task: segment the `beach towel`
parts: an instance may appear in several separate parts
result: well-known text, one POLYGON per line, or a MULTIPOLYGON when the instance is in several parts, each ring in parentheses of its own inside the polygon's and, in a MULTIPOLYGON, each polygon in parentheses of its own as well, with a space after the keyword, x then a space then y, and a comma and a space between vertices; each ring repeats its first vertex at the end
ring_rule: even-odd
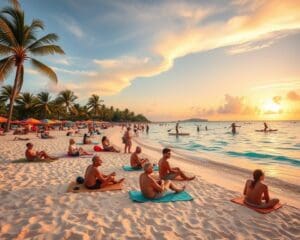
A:
POLYGON ((179 192, 181 193, 167 192, 162 198, 156 199, 149 199, 144 197, 140 191, 129 191, 129 196, 132 201, 143 203, 144 202, 154 202, 159 203, 168 202, 185 201, 189 201, 193 200, 193 198, 190 194, 185 191, 179 192))
POLYGON ((85 184, 78 184, 75 182, 71 182, 68 187, 67 190, 67 192, 77 193, 80 192, 98 192, 111 191, 122 190, 122 183, 118 183, 110 185, 107 186, 99 189, 88 189, 83 185, 85 184), (75 187, 79 187, 79 189, 78 190, 74 190, 75 187))
POLYGON ((10 161, 13 163, 50 163, 55 161, 57 160, 49 160, 51 159, 47 160, 41 160, 29 161, 25 158, 21 158, 16 160, 10 161))
POLYGON ((84 144, 80 142, 81 143, 75 143, 78 145, 96 145, 100 143, 98 142, 93 142, 89 144, 84 144))
POLYGON ((282 207, 283 205, 280 203, 276 204, 274 207, 265 209, 256 208, 248 205, 244 203, 244 198, 242 197, 238 197, 233 199, 232 198, 231 202, 244 206, 258 212, 262 214, 266 214, 278 209, 282 207))
MULTIPOLYGON (((137 169, 135 169, 128 165, 125 165, 121 167, 124 169, 122 170, 127 171, 143 171, 143 168, 137 169)), ((156 164, 153 168, 154 171, 158 171, 159 169, 159 168, 156 164)))

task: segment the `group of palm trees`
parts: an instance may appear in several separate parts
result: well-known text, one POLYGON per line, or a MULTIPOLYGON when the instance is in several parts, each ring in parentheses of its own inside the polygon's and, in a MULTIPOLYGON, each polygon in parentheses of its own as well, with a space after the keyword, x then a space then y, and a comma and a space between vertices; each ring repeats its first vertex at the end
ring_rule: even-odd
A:
MULTIPOLYGON (((13 115, 13 119, 23 119, 31 117, 42 119, 63 119, 75 121, 76 120, 85 120, 89 119, 109 121, 124 121, 145 122, 149 121, 142 115, 136 115, 127 109, 123 110, 115 109, 112 107, 109 108, 105 106, 99 96, 94 94, 89 97, 86 105, 81 105, 77 102, 78 98, 71 90, 63 90, 55 98, 48 92, 41 92, 35 95, 28 92, 19 93, 16 97, 13 115)), ((0 115, 4 115, 8 112, 9 103, 13 89, 9 84, 1 87, 0 94, 0 115)))
MULTIPOLYGON (((10 0, 12 6, 6 7, 0 10, 0 55, 5 57, 0 62, 0 82, 4 81, 14 70, 15 76, 13 86, 4 86, 2 89, 0 107, 4 112, 6 109, 6 103, 8 100, 8 122, 5 130, 10 130, 10 124, 13 114, 19 118, 23 118, 31 114, 38 114, 46 116, 56 113, 58 117, 60 112, 66 115, 65 118, 71 118, 76 116, 80 113, 91 114, 90 106, 95 105, 92 111, 92 115, 96 118, 101 101, 97 95, 93 95, 89 100, 87 105, 82 107, 78 104, 73 104, 77 98, 71 90, 66 90, 61 92, 53 102, 49 93, 42 92, 35 96, 30 93, 20 93, 23 85, 24 77, 24 65, 25 61, 29 61, 36 70, 43 74, 56 83, 58 81, 56 73, 48 66, 33 57, 36 56, 42 56, 52 54, 64 54, 63 49, 54 43, 58 40, 58 36, 53 33, 48 34, 38 39, 37 32, 44 29, 44 25, 42 21, 38 19, 34 19, 30 24, 26 24, 24 11, 22 10, 18 0, 10 0), (52 111, 50 106, 55 106, 52 111), (16 111, 13 110, 16 104, 16 111), (11 94, 7 95, 8 91, 11 94)), ((122 120, 121 117, 130 118, 134 118, 134 114, 130 113, 129 110, 125 110, 123 116, 120 117, 120 111, 114 111, 113 109, 109 112, 115 112, 115 119, 122 120)), ((142 117, 145 121, 146 120, 142 115, 138 115, 138 119, 142 117)), ((109 116, 113 120, 114 116, 109 116)), ((125 121, 130 119, 124 119, 125 121)))

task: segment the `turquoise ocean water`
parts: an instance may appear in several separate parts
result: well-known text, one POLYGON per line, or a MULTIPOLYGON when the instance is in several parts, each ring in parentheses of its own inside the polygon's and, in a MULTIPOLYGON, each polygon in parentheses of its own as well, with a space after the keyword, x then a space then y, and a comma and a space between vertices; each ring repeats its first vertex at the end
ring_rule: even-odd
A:
POLYGON ((180 132, 190 133, 190 136, 169 136, 168 132, 175 132, 175 123, 159 124, 151 124, 149 134, 142 133, 140 137, 160 144, 166 146, 192 152, 199 155, 206 154, 213 156, 217 154, 219 161, 229 164, 241 159, 245 162, 252 163, 259 167, 263 168, 273 169, 274 175, 285 176, 295 182, 300 181, 300 121, 273 121, 268 123, 269 127, 273 129, 278 129, 278 132, 256 132, 255 130, 263 129, 263 122, 235 122, 242 127, 237 128, 237 134, 232 135, 230 126, 231 122, 198 122, 180 123, 180 132), (201 128, 197 133, 197 126, 201 128), (204 130, 207 125, 208 131, 204 130))

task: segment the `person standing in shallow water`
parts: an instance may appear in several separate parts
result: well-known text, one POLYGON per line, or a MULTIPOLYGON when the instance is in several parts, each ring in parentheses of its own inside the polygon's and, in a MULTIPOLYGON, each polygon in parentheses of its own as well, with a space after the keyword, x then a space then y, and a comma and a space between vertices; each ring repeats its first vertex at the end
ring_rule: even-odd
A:
POLYGON ((148 135, 149 131, 149 125, 147 123, 146 128, 146 132, 148 135))
POLYGON ((177 122, 175 128, 176 133, 178 136, 179 132, 179 122, 177 122))
POLYGON ((279 199, 270 199, 269 195, 268 186, 263 183, 265 176, 262 170, 258 169, 253 172, 253 180, 247 180, 245 185, 243 194, 245 195, 244 200, 247 205, 259 208, 270 208, 274 207, 278 202, 279 204, 279 199))
POLYGON ((266 122, 264 122, 264 131, 266 132, 268 129, 269 128, 266 122))
POLYGON ((238 127, 242 127, 240 126, 239 126, 234 123, 232 123, 230 127, 232 128, 232 134, 236 134, 236 128, 238 127))

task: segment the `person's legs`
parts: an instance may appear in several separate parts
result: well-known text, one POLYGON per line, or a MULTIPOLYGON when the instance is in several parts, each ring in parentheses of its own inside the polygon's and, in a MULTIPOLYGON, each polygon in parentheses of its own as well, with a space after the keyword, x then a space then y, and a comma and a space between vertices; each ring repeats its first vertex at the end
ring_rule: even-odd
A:
POLYGON ((129 141, 128 148, 128 153, 131 153, 131 149, 132 143, 133 142, 129 141))
POLYGON ((191 180, 195 179, 195 176, 191 177, 186 176, 181 170, 182 169, 177 168, 178 175, 185 180, 191 180))
POLYGON ((184 191, 185 187, 184 185, 182 188, 177 187, 175 184, 170 181, 169 182, 169 188, 177 193, 184 191))

